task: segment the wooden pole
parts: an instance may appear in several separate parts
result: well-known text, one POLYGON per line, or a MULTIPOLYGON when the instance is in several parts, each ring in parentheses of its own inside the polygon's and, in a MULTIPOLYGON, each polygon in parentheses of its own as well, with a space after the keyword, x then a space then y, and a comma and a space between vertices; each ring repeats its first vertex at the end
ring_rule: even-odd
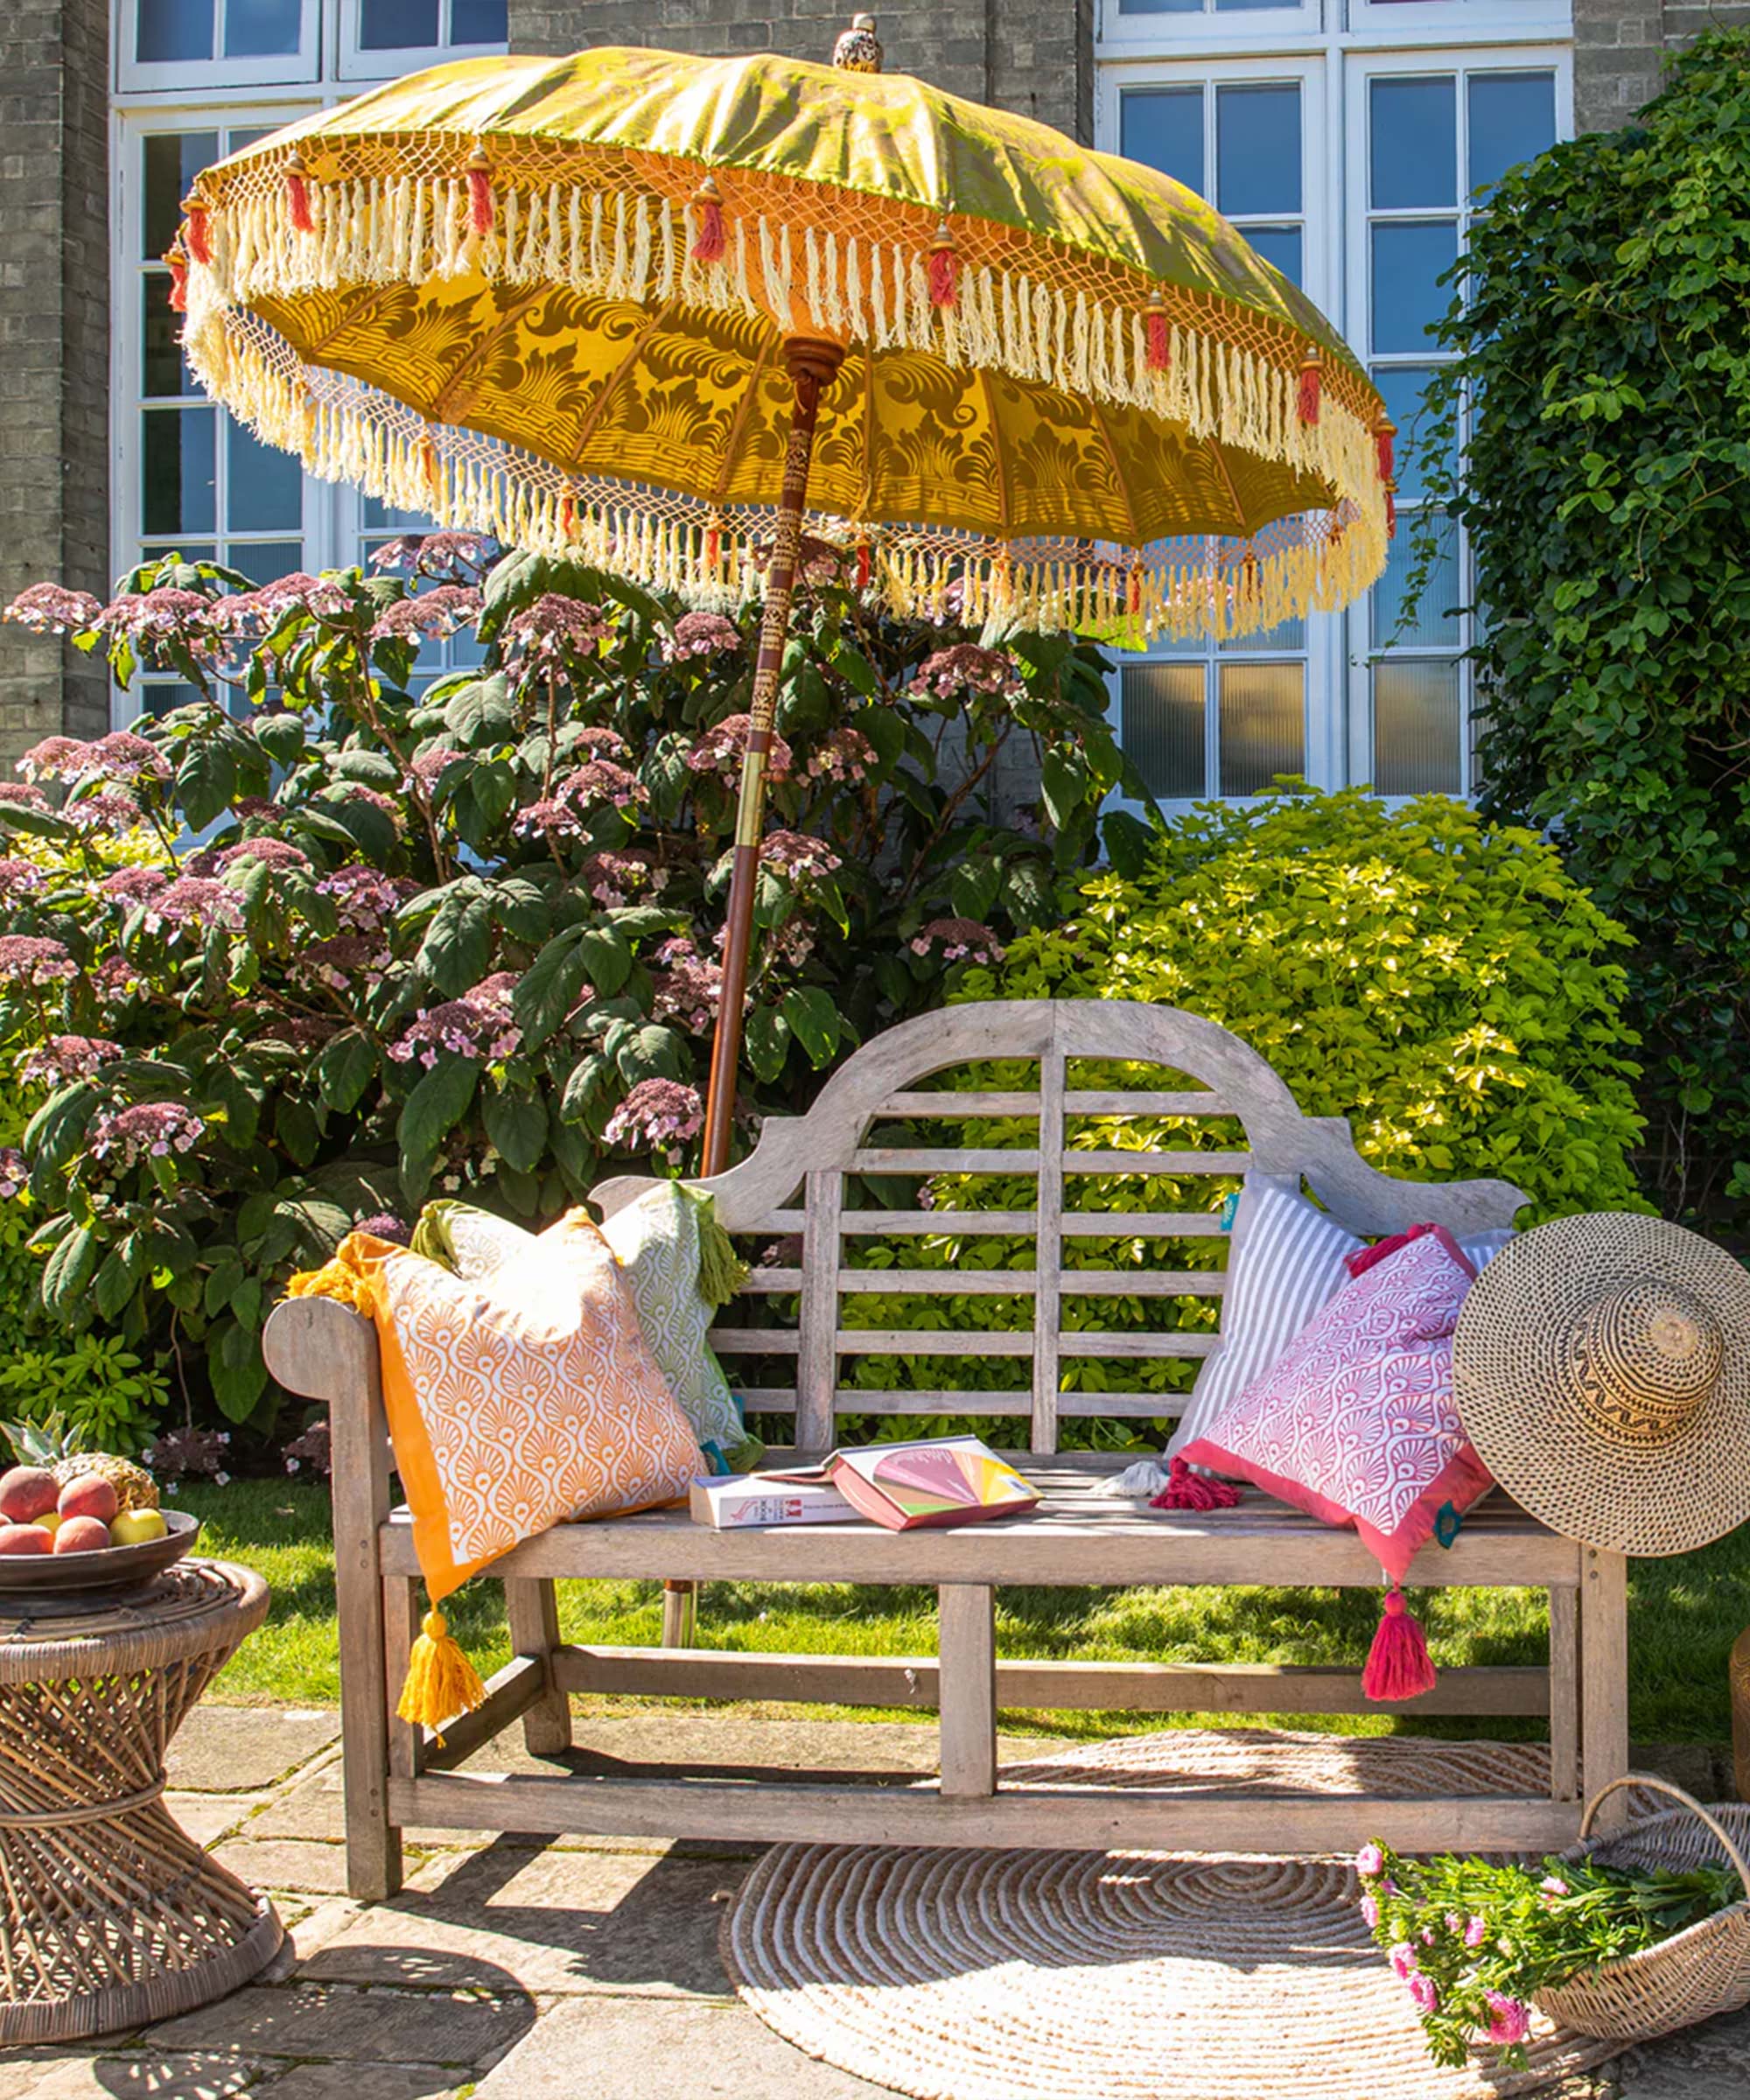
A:
POLYGON ((779 680, 786 646, 820 398, 843 362, 843 348, 830 342, 797 338, 786 342, 786 356, 794 390, 794 407, 781 485, 750 710, 751 722, 739 793, 720 996, 710 1069, 702 1159, 703 1174, 713 1177, 728 1168, 763 823, 766 780, 779 680))

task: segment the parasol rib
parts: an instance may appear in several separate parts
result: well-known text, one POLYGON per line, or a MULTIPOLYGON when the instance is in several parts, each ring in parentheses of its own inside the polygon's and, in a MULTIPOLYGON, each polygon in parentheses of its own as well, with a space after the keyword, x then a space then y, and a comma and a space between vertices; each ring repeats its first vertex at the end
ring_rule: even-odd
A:
MULTIPOLYGON (((550 288, 543 284, 514 305, 500 310, 497 327, 472 345, 446 377, 427 414, 428 421, 454 425, 459 419, 454 412, 458 390, 465 388, 471 375, 477 377, 481 366, 496 352, 508 329, 514 330, 523 316, 550 297, 550 288)), ((460 406, 465 414, 477 388, 463 393, 460 406)))
POLYGON ((1234 506, 1237 536, 1246 539, 1251 538, 1252 530, 1226 461, 1224 453, 1219 439, 1213 435, 1206 441, 1211 461, 1234 506))
POLYGON ((1132 555, 1139 557, 1144 541, 1138 506, 1125 478, 1118 450, 1104 413, 1097 402, 1090 401, 1088 405, 1093 424, 1099 436, 1108 458, 1115 486, 1124 505, 1130 528, 1129 546, 1132 555))

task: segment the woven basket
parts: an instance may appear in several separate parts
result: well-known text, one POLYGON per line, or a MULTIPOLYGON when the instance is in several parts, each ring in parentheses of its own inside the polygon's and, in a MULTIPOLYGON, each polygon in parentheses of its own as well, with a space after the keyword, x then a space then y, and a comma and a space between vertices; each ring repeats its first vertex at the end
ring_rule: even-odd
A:
POLYGON ((1750 1805, 1726 1807, 1716 1816, 1680 1788, 1654 1776, 1634 1775, 1613 1782, 1590 1801, 1581 1824, 1581 1844, 1564 1856, 1626 1869, 1664 1868, 1680 1871, 1718 1861, 1722 1852, 1739 1876, 1746 1897, 1648 1949, 1597 1968, 1535 1994, 1536 2006, 1563 2027, 1586 2035, 1631 2042, 1652 2040, 1718 2014, 1738 2011, 1750 2002, 1750 1879, 1742 1846, 1750 1844, 1750 1805), (1585 1843, 1599 1807, 1612 1791, 1631 1786, 1667 1794, 1683 1806, 1636 1822, 1595 1844, 1585 1843))

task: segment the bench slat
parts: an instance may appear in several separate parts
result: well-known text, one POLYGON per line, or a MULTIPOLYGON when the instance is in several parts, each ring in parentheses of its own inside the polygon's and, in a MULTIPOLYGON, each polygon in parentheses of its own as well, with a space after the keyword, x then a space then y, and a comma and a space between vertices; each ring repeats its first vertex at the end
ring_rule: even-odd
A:
MULTIPOLYGON (((1210 1091, 1112 1090, 1069 1089, 1064 1097, 1068 1116, 1226 1117, 1236 1112, 1219 1095, 1210 1091)), ((877 1118, 900 1116, 950 1121, 961 1116, 1032 1117, 1038 1114, 1040 1096, 1035 1091, 905 1091, 892 1093, 876 1112, 877 1118)))
POLYGON ((1040 1162, 1040 1152, 1035 1148, 1011 1150, 966 1148, 883 1147, 859 1148, 851 1157, 851 1171, 873 1173, 1037 1173, 1040 1162))
MULTIPOLYGON (((940 1269, 844 1269, 837 1271, 836 1286, 841 1293, 869 1292, 934 1295, 1032 1295, 1037 1278, 1037 1270, 984 1270, 961 1267, 940 1269)), ((1059 1286, 1061 1295, 1082 1297, 1220 1297, 1226 1288, 1224 1270, 1165 1271, 1098 1269, 1061 1271, 1059 1286)), ((751 1270, 745 1288, 750 1294, 787 1294, 800 1291, 803 1271, 798 1267, 755 1268, 751 1270)))
POLYGON ((1065 1174, 1158 1174, 1180 1176, 1244 1174, 1255 1163, 1250 1152, 1092 1151, 1070 1147, 1064 1151, 1060 1165, 1065 1174))

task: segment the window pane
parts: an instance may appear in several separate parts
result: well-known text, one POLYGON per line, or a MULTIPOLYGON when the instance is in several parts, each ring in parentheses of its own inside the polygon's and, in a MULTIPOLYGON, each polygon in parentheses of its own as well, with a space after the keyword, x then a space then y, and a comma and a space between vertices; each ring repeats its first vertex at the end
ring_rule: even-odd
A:
POLYGON ((214 57, 214 0, 138 0, 136 57, 143 63, 208 61, 214 57))
POLYGON ((225 0, 225 55, 236 58, 298 53, 300 46, 301 0, 225 0))
POLYGON ((211 534, 215 527, 214 445, 216 411, 209 408, 183 410, 154 410, 143 412, 143 485, 142 529, 147 536, 167 536, 190 532, 211 534))
POLYGON ((196 174, 219 157, 218 133, 211 132, 150 134, 144 140, 144 259, 159 259, 174 241, 182 218, 181 200, 187 192, 196 174))
POLYGON ((178 708, 201 701, 204 696, 196 687, 184 682, 155 682, 144 683, 137 689, 141 712, 150 717, 158 718, 178 708))
POLYGON ((1214 0, 1217 11, 1231 11, 1252 10, 1265 7, 1295 4, 1295 0, 1214 0))
POLYGON ((363 50, 433 47, 438 41, 438 0, 360 0, 360 46, 363 50))
POLYGON ((298 458, 290 452, 261 444, 242 424, 227 418, 227 526, 232 532, 298 531, 302 526, 303 474, 298 458))
POLYGON ((1274 628, 1219 642, 1217 650, 1225 654, 1242 653, 1278 654, 1286 652, 1302 652, 1306 647, 1305 620, 1291 618, 1274 628))
POLYGON ((225 565, 243 572, 256 586, 263 585, 303 568, 303 541, 292 540, 235 543, 228 548, 224 557, 225 565))
POLYGON ((452 45, 499 44, 508 42, 508 0, 452 0, 450 40, 452 45))
POLYGON ((1424 392, 1433 374, 1433 368, 1426 366, 1376 368, 1371 376, 1385 403, 1389 416, 1396 426, 1395 472, 1400 500, 1410 500, 1422 493, 1421 470, 1415 438, 1424 392))
POLYGON ((1223 663, 1218 667, 1219 694, 1220 794, 1223 796, 1246 796, 1267 790, 1277 774, 1300 774, 1305 771, 1304 670, 1299 663, 1262 664, 1223 663))
POLYGON ((1251 227, 1242 228, 1245 240, 1261 257, 1298 286, 1302 284, 1302 236, 1299 228, 1251 227))
POLYGON ((1431 80, 1374 79, 1370 83, 1370 203, 1376 210, 1456 204, 1456 81, 1447 76, 1431 80))
POLYGON ((1457 259, 1456 221, 1376 222, 1371 229, 1372 285, 1372 350, 1377 354, 1425 352, 1432 346, 1428 329, 1446 313, 1453 298, 1453 287, 1439 285, 1438 278, 1457 259))
POLYGON ((1383 795, 1441 793, 1456 795, 1462 792, 1459 664, 1451 661, 1406 661, 1377 664, 1374 669, 1374 788, 1383 795))
POLYGON ((199 390, 183 356, 178 339, 181 319, 169 306, 170 279, 167 273, 157 271, 144 274, 141 280, 143 326, 141 391, 147 396, 172 397, 192 395, 199 390))
POLYGON ((1153 794, 1163 799, 1196 799, 1207 794, 1205 718, 1205 668, 1201 662, 1152 662, 1124 666, 1121 674, 1121 742, 1153 794))
POLYGON ((1120 0, 1119 13, 1128 15, 1147 15, 1202 11, 1202 0, 1120 0))
POLYGON ((1301 107, 1298 84, 1262 86, 1222 86, 1216 92, 1218 207, 1224 214, 1298 214, 1302 200, 1301 107))
POLYGON ((1120 96, 1121 150, 1124 156, 1155 168, 1200 194, 1205 191, 1203 143, 1203 99, 1201 88, 1130 90, 1120 96))
POLYGON ((1468 81, 1468 190, 1491 188, 1508 168, 1543 151, 1553 144, 1555 136, 1554 76, 1550 73, 1473 75, 1468 81))
POLYGON ((1437 554, 1408 624, 1400 626, 1409 580, 1418 561, 1413 549, 1422 518, 1418 513, 1401 515, 1397 532, 1390 547, 1385 570, 1370 595, 1373 648, 1453 648, 1463 645, 1454 612, 1461 601, 1457 527, 1450 518, 1443 522, 1437 554))

